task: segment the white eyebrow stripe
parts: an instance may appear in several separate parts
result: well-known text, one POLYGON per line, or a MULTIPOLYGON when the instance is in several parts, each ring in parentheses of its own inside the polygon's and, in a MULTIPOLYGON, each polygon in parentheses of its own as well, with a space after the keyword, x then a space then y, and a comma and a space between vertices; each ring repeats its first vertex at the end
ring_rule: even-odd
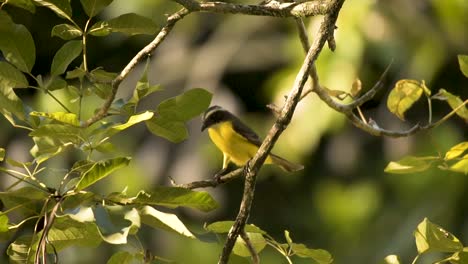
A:
POLYGON ((215 112, 217 112, 223 110, 221 107, 217 106, 205 113, 204 118, 205 120, 211 115, 215 112))

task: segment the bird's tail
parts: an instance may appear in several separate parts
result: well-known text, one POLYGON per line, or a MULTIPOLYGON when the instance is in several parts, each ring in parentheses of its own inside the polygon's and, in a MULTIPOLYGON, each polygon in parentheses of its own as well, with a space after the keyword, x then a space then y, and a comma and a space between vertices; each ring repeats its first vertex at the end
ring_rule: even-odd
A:
POLYGON ((272 160, 272 163, 277 165, 283 169, 284 171, 291 172, 295 172, 304 169, 304 166, 300 164, 293 163, 285 159, 273 154, 271 154, 269 155, 272 160))

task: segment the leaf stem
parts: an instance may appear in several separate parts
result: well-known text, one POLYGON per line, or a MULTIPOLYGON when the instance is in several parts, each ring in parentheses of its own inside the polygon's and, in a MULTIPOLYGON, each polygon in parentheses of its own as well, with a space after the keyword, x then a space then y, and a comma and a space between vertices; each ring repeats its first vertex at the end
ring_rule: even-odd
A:
POLYGON ((415 264, 419 258, 421 256, 418 254, 414 259, 412 263, 410 264, 415 264))
POLYGON ((89 18, 86 23, 83 32, 82 44, 83 46, 83 67, 85 72, 88 72, 87 57, 87 39, 88 27, 91 20, 91 18, 89 18))

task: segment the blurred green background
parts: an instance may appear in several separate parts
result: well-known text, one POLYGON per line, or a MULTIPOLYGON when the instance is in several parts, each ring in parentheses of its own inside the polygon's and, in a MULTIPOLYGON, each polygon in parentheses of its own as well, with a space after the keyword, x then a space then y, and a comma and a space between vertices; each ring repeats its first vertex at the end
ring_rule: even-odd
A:
MULTIPOLYGON (((379 263, 388 254, 400 254, 404 263, 409 263, 417 253, 412 232, 425 216, 452 232, 468 245, 468 181, 465 175, 438 170, 406 175, 392 175, 382 172, 388 162, 409 155, 438 155, 460 141, 468 139, 467 126, 461 119, 453 118, 436 129, 401 139, 374 137, 357 129, 311 94, 299 104, 291 124, 281 137, 274 150, 277 154, 305 165, 305 171, 289 175, 274 167, 264 167, 260 174, 251 215, 249 222, 261 227, 278 240, 284 241, 283 230, 289 230, 294 241, 330 251, 337 263, 379 263)), ((324 49, 317 63, 321 83, 331 89, 348 90, 355 78, 361 78, 364 90, 371 88, 392 60, 393 64, 384 82, 386 89, 363 107, 365 115, 377 121, 380 126, 391 129, 405 129, 418 122, 427 122, 426 103, 418 103, 407 117, 409 123, 404 123, 386 110, 386 95, 397 80, 405 78, 424 80, 433 93, 443 88, 466 99, 468 95, 468 81, 459 70, 456 54, 468 54, 468 0, 373 1, 369 0, 347 0, 342 8, 335 33, 337 45, 335 53, 324 49)), ((160 101, 194 87, 202 87, 214 93, 212 104, 219 104, 237 114, 261 135, 265 135, 275 118, 265 105, 270 103, 281 105, 292 84, 304 57, 293 19, 198 13, 190 15, 178 23, 167 39, 151 57, 149 78, 152 83, 162 85, 164 90, 144 100, 139 108, 154 108, 160 101)), ((170 176, 179 184, 209 178, 222 167, 222 156, 201 130, 199 118, 190 123, 190 137, 182 143, 174 144, 150 134, 142 124, 114 138, 118 153, 134 156, 131 165, 97 184, 103 194, 128 188, 128 194, 135 194, 141 189, 150 190, 153 185, 170 185, 170 176)), ((141 233, 141 242, 156 255, 183 263, 216 263, 223 244, 209 235, 204 243, 168 233, 148 229, 141 233)), ((63 43, 61 39, 49 37, 52 26, 64 22, 49 10, 39 7, 34 15, 11 6, 5 6, 15 22, 25 25, 31 32, 36 43, 37 59, 32 73, 47 75, 54 54, 63 43)), ((119 71, 152 38, 137 36, 129 38, 114 34, 104 38, 90 38, 88 47, 90 68, 101 66, 108 71, 119 71)), ((237 214, 244 182, 239 180, 208 190, 220 202, 220 208, 208 214, 187 210, 174 211, 194 232, 203 233, 203 224, 224 220, 233 220, 237 214)), ((104 20, 129 12, 145 15, 163 26, 166 16, 180 7, 170 1, 140 0, 136 1, 116 0, 99 16, 104 20)), ((6 148, 14 159, 23 161, 30 160, 29 150, 33 145, 26 132, 14 130, 6 120, 1 118, 0 146, 6 148)), ((131 241, 124 247, 101 245, 98 249, 70 248, 59 255, 62 263, 104 263, 114 251, 124 248, 131 249, 137 242, 131 241)), ((44 111, 52 111, 60 109, 44 94, 21 91, 20 97, 44 111)), ((117 98, 129 98, 145 65, 140 65, 121 85, 117 98)), ((57 169, 57 175, 48 175, 50 183, 74 160, 72 156, 54 159, 49 165, 57 169)), ((287 263, 278 253, 268 249, 261 253, 262 263, 287 263)), ((434 120, 451 111, 443 101, 434 104, 434 120)), ((319 17, 305 20, 311 40, 321 20, 319 17)), ((83 24, 85 19, 79 1, 72 0, 73 15, 83 24)), ((249 263, 249 259, 232 256, 231 263, 249 263)), ((0 187, 9 186, 10 179, 4 174, 0 187)), ((418 263, 431 263, 432 255, 421 259, 418 263)), ((308 263, 305 259, 294 258, 294 263, 308 263)), ((95 106, 101 102, 87 102, 95 106)))

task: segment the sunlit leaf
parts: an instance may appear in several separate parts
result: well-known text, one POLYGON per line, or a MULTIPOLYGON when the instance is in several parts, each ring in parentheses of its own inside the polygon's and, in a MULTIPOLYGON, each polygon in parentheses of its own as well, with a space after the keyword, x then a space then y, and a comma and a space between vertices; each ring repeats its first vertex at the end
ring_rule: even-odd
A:
MULTIPOLYGON (((255 233, 251 233, 247 232, 247 236, 248 236, 252 246, 257 253, 260 253, 265 247, 267 243, 265 239, 262 235, 263 234, 255 233)), ((233 249, 233 253, 240 256, 244 257, 248 257, 252 255, 251 254, 244 240, 239 236, 238 236, 233 249)))
POLYGON ((95 163, 89 170, 85 172, 78 183, 76 187, 77 190, 81 190, 108 176, 113 172, 119 169, 128 165, 131 159, 128 157, 119 157, 115 158, 106 160, 95 163))
POLYGON ((129 208, 122 206, 99 206, 94 207, 93 210, 98 227, 101 234, 102 239, 108 243, 113 244, 126 244, 128 235, 133 234, 139 229, 140 225, 140 218, 138 213, 135 208, 129 208))
POLYGON ((321 249, 311 249, 306 246, 303 244, 292 243, 291 248, 292 250, 297 256, 305 258, 310 258, 312 259, 319 264, 328 264, 333 263, 333 258, 329 252, 325 250, 321 249))
POLYGON ((436 157, 420 157, 408 156, 398 161, 392 161, 385 167, 384 171, 388 173, 403 174, 409 173, 420 172, 424 171, 430 168, 432 163, 439 159, 436 157))
POLYGON ((81 3, 86 13, 89 17, 93 17, 99 13, 113 1, 114 0, 80 0, 81 3))
POLYGON ((109 131, 105 134, 108 136, 113 135, 118 132, 122 131, 132 126, 141 122, 146 121, 152 118, 154 114, 154 113, 149 111, 145 111, 145 112, 131 116, 130 117, 128 121, 126 123, 113 126, 109 129, 113 131, 109 131))
POLYGON ((73 25, 69 24, 60 24, 55 26, 52 29, 51 36, 56 36, 61 38, 65 40, 69 40, 82 36, 82 30, 73 25))
POLYGON ((76 246, 97 247, 102 241, 98 228, 94 222, 86 222, 78 221, 74 219, 68 215, 63 216, 57 216, 52 227, 49 232, 48 237, 48 241, 54 246, 56 250, 61 250, 67 247, 72 246, 76 246))
POLYGON ((395 86, 391 91, 388 97, 387 104, 388 109, 399 118, 404 121, 404 115, 407 110, 418 100, 424 91, 423 84, 415 80, 404 79, 397 82, 395 86))
POLYGON ((171 208, 182 207, 187 207, 196 209, 207 212, 216 209, 218 206, 217 202, 213 199, 209 193, 202 191, 194 191, 182 188, 174 187, 170 187, 156 186, 158 187, 153 187, 151 192, 140 192, 137 196, 133 203, 137 204, 150 205, 158 205, 167 207, 171 208))
POLYGON ((460 69, 465 76, 468 77, 468 55, 458 55, 458 60, 460 68, 460 69))
POLYGON ((154 22, 150 19, 140 15, 133 13, 127 13, 129 14, 124 14, 110 20, 98 22, 92 26, 89 32, 92 35, 99 36, 103 36, 107 35, 112 32, 117 32, 126 34, 131 35, 144 34, 148 34, 150 35, 155 34, 158 28, 154 22))
POLYGON ((0 10, 0 50, 3 54, 6 60, 23 72, 30 72, 35 62, 35 48, 34 41, 30 33, 25 26, 18 24, 14 24, 11 19, 5 11, 0 10))
POLYGON ((7 215, 2 212, 0 212, 0 233, 3 233, 8 231, 8 224, 9 220, 7 215))
POLYGON ((456 114, 462 118, 467 122, 468 122, 468 109, 465 105, 460 107, 463 103, 459 96, 454 95, 444 89, 440 89, 438 93, 432 97, 435 99, 446 100, 450 107, 454 110, 458 108, 459 108, 456 112, 456 114))
POLYGON ((11 0, 5 1, 7 0, 2 0, 1 2, 5 2, 8 4, 10 4, 23 9, 27 10, 32 13, 35 13, 36 8, 32 0, 11 0))
POLYGON ((401 260, 400 260, 399 256, 395 255, 389 255, 384 258, 384 262, 381 264, 402 264, 401 260))
POLYGON ((4 160, 5 156, 5 149, 4 148, 0 148, 0 162, 4 160))
POLYGON ((460 156, 461 155, 468 149, 468 141, 465 141, 454 146, 448 151, 446 153, 444 159, 447 160, 453 159, 460 156))
POLYGON ((13 89, 8 87, 4 84, 0 82, 0 113, 13 125, 17 124, 17 120, 25 120, 25 111, 24 106, 21 100, 17 96, 14 92, 13 89))
POLYGON ((82 42, 79 40, 73 40, 67 42, 58 50, 53 59, 51 67, 51 75, 59 75, 65 72, 69 64, 81 54, 82 50, 82 42))
MULTIPOLYGON (((233 225, 235 221, 220 221, 209 224, 205 228, 206 230, 211 232, 218 233, 228 233, 233 225)), ((267 234, 267 233, 258 227, 252 224, 246 224, 244 228, 245 231, 251 233, 267 234)))
POLYGON ((426 218, 418 225, 418 226, 414 233, 415 236, 417 249, 420 254, 428 252, 455 252, 459 251, 463 249, 462 243, 454 236, 450 233, 445 230, 441 227, 431 222, 426 218))
POLYGON ((126 251, 120 251, 115 253, 111 256, 111 257, 107 262, 107 264, 129 264, 134 263, 135 260, 135 256, 132 254, 126 251))
POLYGON ((36 3, 41 6, 47 7, 57 14, 57 15, 70 21, 73 21, 71 17, 72 15, 72 11, 71 6, 69 1, 65 0, 32 0, 36 3))
POLYGON ((180 234, 187 237, 196 238, 187 228, 182 222, 176 215, 159 211, 150 206, 144 206, 138 210, 141 218, 141 222, 152 227, 162 229, 180 234))
POLYGON ((468 174, 468 154, 467 154, 463 156, 461 160, 450 166, 449 169, 452 171, 458 172, 466 174, 468 174))
POLYGON ((80 123, 76 114, 73 113, 59 112, 48 113, 44 112, 36 112, 34 111, 29 114, 31 115, 41 117, 43 117, 61 122, 62 123, 67 124, 78 127, 80 126, 80 123))
POLYGON ((2 82, 2 85, 13 88, 27 88, 29 84, 26 78, 22 72, 8 63, 3 61, 0 61, 0 82, 2 82))

